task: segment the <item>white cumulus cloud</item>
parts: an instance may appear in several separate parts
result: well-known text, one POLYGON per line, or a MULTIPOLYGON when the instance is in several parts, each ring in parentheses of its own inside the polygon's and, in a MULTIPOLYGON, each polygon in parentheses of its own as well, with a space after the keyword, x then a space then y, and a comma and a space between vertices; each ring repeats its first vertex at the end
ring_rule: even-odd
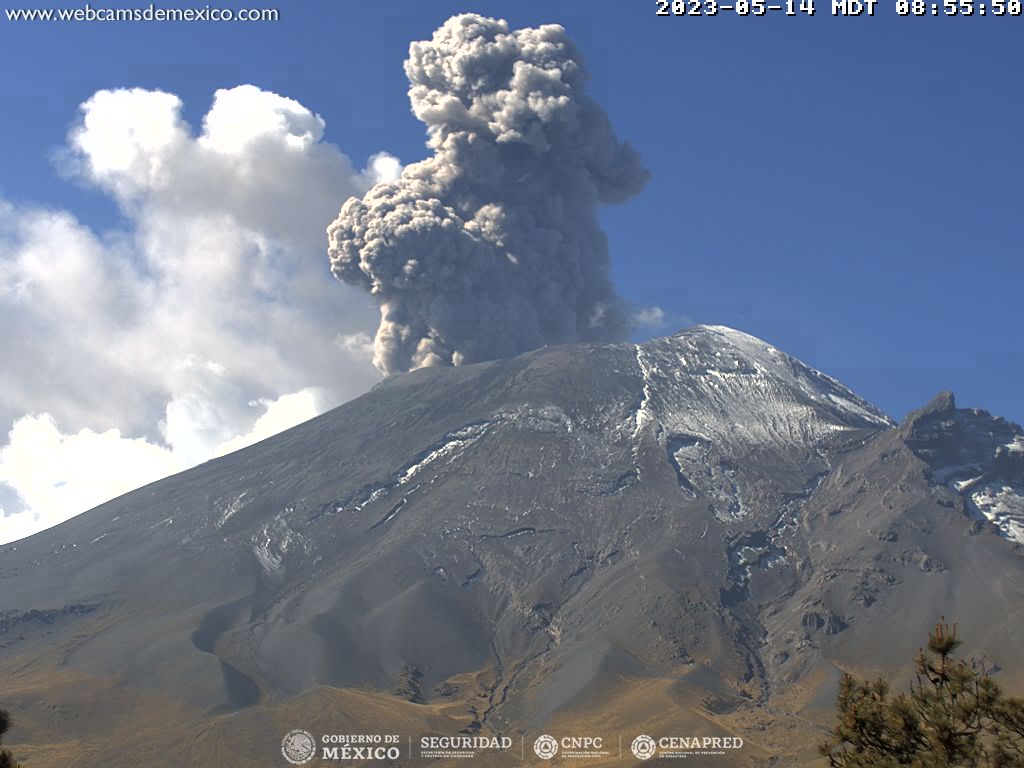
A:
POLYGON ((365 346, 377 323, 376 310, 360 292, 340 288, 327 272, 325 228, 342 202, 402 173, 399 161, 385 152, 372 156, 361 170, 324 137, 324 120, 297 101, 250 86, 218 91, 198 131, 183 121, 181 100, 173 94, 139 89, 100 91, 83 104, 60 159, 63 170, 115 199, 128 224, 114 231, 96 231, 67 211, 0 203, 0 322, 6 331, 0 339, 0 434, 8 433, 0 457, 0 541, 10 541, 59 522, 130 489, 269 436, 366 390, 377 378, 365 346))

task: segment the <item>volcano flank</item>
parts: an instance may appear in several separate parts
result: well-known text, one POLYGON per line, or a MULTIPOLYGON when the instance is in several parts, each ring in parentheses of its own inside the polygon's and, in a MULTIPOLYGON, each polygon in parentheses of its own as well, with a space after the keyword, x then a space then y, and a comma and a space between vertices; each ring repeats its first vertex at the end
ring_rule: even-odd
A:
POLYGON ((723 327, 699 326, 643 344, 581 344, 543 348, 514 358, 449 368, 426 368, 388 378, 364 396, 263 442, 122 496, 43 533, 0 548, 0 658, 6 706, 18 715, 17 754, 29 766, 281 765, 281 737, 294 727, 316 734, 393 733, 415 740, 422 734, 513 737, 514 749, 489 755, 495 765, 522 765, 519 744, 543 734, 602 734, 617 745, 607 764, 634 763, 628 741, 638 734, 743 739, 722 765, 812 765, 842 671, 904 679, 925 630, 942 613, 972 628, 969 652, 989 657, 1010 689, 1024 681, 1024 569, 1024 432, 1017 426, 941 395, 899 425, 838 382, 754 337, 723 327))

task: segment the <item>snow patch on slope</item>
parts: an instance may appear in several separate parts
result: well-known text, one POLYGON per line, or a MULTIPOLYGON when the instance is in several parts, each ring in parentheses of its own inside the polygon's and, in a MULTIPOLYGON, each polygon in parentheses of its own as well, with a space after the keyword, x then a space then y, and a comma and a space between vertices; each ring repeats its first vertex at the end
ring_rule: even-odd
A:
POLYGON ((455 458, 484 435, 487 430, 487 423, 469 425, 446 435, 440 442, 432 446, 401 470, 397 481, 397 485, 405 485, 430 466, 443 460, 451 460, 455 458))
MULTIPOLYGON (((347 498, 339 500, 330 508, 319 511, 306 520, 306 525, 326 515, 345 512, 356 513, 385 498, 391 491, 414 483, 414 488, 402 492, 410 495, 421 485, 428 485, 434 482, 470 448, 495 429, 506 425, 520 429, 543 432, 562 431, 572 433, 575 427, 571 418, 559 407, 552 405, 541 406, 523 405, 498 411, 491 418, 465 425, 446 434, 412 458, 389 478, 369 484, 347 498)), ((404 504, 404 500, 401 507, 395 508, 385 519, 373 524, 373 529, 392 520, 404 504)))
POLYGON ((524 405, 511 409, 503 409, 495 413, 492 425, 510 425, 530 431, 544 432, 563 431, 571 434, 575 428, 572 418, 560 407, 553 405, 537 406, 524 405))
POLYGON ((248 494, 248 491, 243 491, 223 509, 215 525, 218 530, 222 528, 230 519, 234 515, 244 507, 243 500, 248 494))
POLYGON ((289 507, 277 515, 274 519, 263 525, 253 538, 251 550, 268 576, 275 576, 280 570, 285 555, 300 537, 290 527, 285 518, 293 509, 289 507))
POLYGON ((657 371, 647 362, 643 346, 637 345, 635 349, 636 353, 636 361, 642 375, 642 395, 634 415, 635 427, 633 431, 634 438, 641 432, 646 425, 655 422, 656 418, 651 409, 652 387, 652 382, 657 371))
POLYGON ((969 498, 976 511, 998 527, 1005 537, 1020 543, 1024 543, 1024 490, 1000 483, 989 482, 972 489, 969 498))

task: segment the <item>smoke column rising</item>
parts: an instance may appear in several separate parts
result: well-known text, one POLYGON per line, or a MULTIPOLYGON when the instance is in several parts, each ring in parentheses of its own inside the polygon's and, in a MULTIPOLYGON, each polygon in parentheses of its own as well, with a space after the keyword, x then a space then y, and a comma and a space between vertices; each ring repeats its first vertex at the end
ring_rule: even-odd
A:
POLYGON ((328 230, 331 270, 338 279, 369 291, 380 303, 381 319, 374 346, 374 365, 387 374, 433 365, 454 365, 510 356, 548 344, 620 338, 628 331, 630 317, 609 278, 607 241, 596 220, 596 205, 622 201, 640 192, 648 177, 635 150, 617 140, 603 109, 583 92, 587 75, 577 51, 561 25, 511 30, 505 21, 469 14, 450 18, 429 41, 412 43, 405 67, 413 112, 427 127, 432 157, 406 167, 397 181, 375 185, 363 198, 349 198, 328 230))

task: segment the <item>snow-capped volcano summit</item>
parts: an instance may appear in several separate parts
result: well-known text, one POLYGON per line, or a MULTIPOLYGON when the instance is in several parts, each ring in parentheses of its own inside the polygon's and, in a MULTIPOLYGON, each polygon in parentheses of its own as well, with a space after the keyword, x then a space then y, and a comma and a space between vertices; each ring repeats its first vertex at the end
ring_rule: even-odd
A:
POLYGON ((894 425, 886 415, 839 383, 756 337, 722 326, 697 326, 673 335, 637 346, 637 364, 642 374, 647 398, 638 417, 642 422, 653 418, 670 432, 686 433, 704 440, 764 445, 796 442, 811 446, 838 431, 860 428, 886 428, 894 425))
POLYGON ((280 753, 280 737, 298 724, 313 733, 544 733, 584 722, 614 723, 615 731, 740 735, 749 746, 729 764, 754 766, 774 757, 795 766, 814 755, 815 720, 828 715, 838 669, 904 672, 897 660, 912 659, 921 633, 940 613, 987 629, 977 650, 1024 679, 1024 646, 1015 617, 1024 609, 1021 551, 984 514, 986 489, 1015 485, 1020 429, 946 404, 916 415, 900 426, 838 382, 759 340, 728 328, 700 326, 643 344, 583 344, 541 349, 515 358, 462 367, 424 369, 389 378, 360 398, 263 442, 112 500, 52 530, 0 549, 0 673, 13 682, 5 697, 35 748, 26 764, 58 766, 73 748, 82 765, 148 765, 156 752, 175 765, 261 765, 280 753))

